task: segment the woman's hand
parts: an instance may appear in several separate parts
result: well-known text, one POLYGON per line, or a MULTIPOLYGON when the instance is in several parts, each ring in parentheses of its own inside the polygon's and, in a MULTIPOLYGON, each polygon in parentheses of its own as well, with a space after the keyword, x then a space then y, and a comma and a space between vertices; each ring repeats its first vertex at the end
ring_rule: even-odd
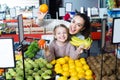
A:
POLYGON ((80 54, 83 53, 84 47, 84 45, 79 45, 81 46, 77 47, 77 50, 80 54))
POLYGON ((88 47, 83 49, 88 50, 89 50, 91 46, 88 47))
POLYGON ((38 11, 38 18, 39 20, 43 20, 45 16, 47 13, 48 12, 45 13, 41 13, 43 12, 38 11))

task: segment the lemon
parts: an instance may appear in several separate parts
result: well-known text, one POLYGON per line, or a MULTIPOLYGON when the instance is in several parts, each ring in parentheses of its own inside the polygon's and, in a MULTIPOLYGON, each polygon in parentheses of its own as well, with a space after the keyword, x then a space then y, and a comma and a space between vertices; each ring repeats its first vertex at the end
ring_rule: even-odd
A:
POLYGON ((57 61, 59 62, 57 63, 64 64, 66 63, 66 60, 63 58, 59 58, 57 61))
POLYGON ((77 76, 78 72, 77 74, 77 71, 70 72, 70 75, 73 76, 77 76))
POLYGON ((83 65, 86 64, 87 64, 85 60, 80 60, 80 61, 83 65))
POLYGON ((67 71, 63 71, 62 74, 64 76, 69 77, 69 72, 67 71))
POLYGON ((84 78, 85 78, 85 74, 79 73, 78 74, 79 79, 84 78))
POLYGON ((84 77, 88 80, 94 80, 93 77, 94 76, 92 76, 88 75, 90 76, 86 76, 84 77))
POLYGON ((83 69, 86 70, 90 69, 89 68, 89 67, 86 63, 84 66, 83 64, 83 69))
POLYGON ((80 58, 80 61, 85 61, 85 58, 80 58))
POLYGON ((93 72, 92 74, 92 70, 88 69, 89 70, 86 70, 85 74, 88 76, 92 76, 93 72))
POLYGON ((81 62, 79 61, 80 62, 75 62, 75 65, 78 67, 82 67, 83 66, 81 62))
POLYGON ((69 61, 69 57, 67 56, 66 56, 63 58, 67 61, 69 61))
POLYGON ((63 76, 61 76, 56 80, 67 80, 67 77, 63 76))
POLYGON ((69 65, 69 69, 75 69, 75 65, 69 65))
POLYGON ((74 63, 74 60, 70 58, 68 62, 69 64, 74 63))
POLYGON ((72 72, 76 72, 76 69, 74 67, 73 69, 69 69, 69 72, 72 73, 72 72))
POLYGON ((55 68, 61 68, 61 66, 58 62, 56 65, 55 63, 55 68))
POLYGON ((78 80, 80 79, 76 76, 71 76, 69 80, 78 80))
POLYGON ((60 68, 56 68, 54 69, 56 73, 60 73, 60 74, 64 71, 60 68))
POLYGON ((63 71, 69 71, 69 67, 67 66, 65 67, 63 67, 63 71))
POLYGON ((49 63, 53 65, 56 63, 56 60, 53 60, 49 63))
POLYGON ((76 67, 76 71, 79 72, 84 72, 84 69, 80 67, 76 67))

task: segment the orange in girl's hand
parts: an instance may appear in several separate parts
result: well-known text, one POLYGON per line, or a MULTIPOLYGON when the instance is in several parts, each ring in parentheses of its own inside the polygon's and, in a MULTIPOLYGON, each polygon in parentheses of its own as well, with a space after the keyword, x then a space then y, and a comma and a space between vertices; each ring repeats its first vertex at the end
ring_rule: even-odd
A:
POLYGON ((41 4, 39 8, 40 11, 44 13, 46 13, 48 10, 48 5, 46 4, 41 4))
POLYGON ((43 47, 45 45, 46 41, 44 39, 40 39, 38 42, 39 47, 43 47))

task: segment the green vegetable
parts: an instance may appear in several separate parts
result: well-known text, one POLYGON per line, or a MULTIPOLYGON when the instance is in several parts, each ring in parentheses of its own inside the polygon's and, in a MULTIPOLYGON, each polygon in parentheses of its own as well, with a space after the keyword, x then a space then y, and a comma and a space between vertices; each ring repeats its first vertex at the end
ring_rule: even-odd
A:
POLYGON ((28 48, 26 52, 25 50, 24 56, 25 54, 25 57, 32 58, 36 55, 39 50, 38 44, 36 40, 35 40, 32 42, 31 43, 28 48))

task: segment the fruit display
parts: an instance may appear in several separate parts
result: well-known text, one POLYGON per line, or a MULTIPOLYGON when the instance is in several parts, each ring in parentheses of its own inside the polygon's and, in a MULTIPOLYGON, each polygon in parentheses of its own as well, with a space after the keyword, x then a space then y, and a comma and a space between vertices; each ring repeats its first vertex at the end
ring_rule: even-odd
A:
MULTIPOLYGON (((53 69, 53 65, 52 65, 45 60, 46 59, 41 58, 33 60, 29 58, 26 58, 24 62, 25 62, 25 76, 26 80, 48 80, 52 78, 53 77, 52 73, 53 75, 52 67, 53 69)), ((22 60, 18 60, 16 63, 16 67, 15 68, 11 68, 7 70, 6 75, 6 80, 13 80, 11 79, 19 80, 23 80, 24 77, 23 70, 22 60)))
POLYGON ((46 4, 41 4, 39 8, 39 9, 42 13, 46 13, 48 10, 48 5, 46 4))
POLYGON ((54 60, 50 62, 54 67, 54 70, 57 75, 61 75, 60 76, 57 80, 94 80, 93 77, 93 73, 88 64, 87 63, 85 58, 81 58, 76 60, 74 60, 69 57, 65 56, 65 57, 54 60))
POLYGON ((87 48, 92 44, 93 40, 89 37, 85 39, 81 39, 75 36, 74 35, 71 39, 70 43, 75 46, 78 47, 81 45, 83 45, 85 49, 87 48))
POLYGON ((120 61, 118 58, 117 61, 117 70, 116 67, 116 57, 111 53, 106 53, 104 54, 103 55, 103 61, 101 60, 102 56, 101 54, 97 56, 91 56, 87 58, 87 62, 93 72, 95 76, 95 80, 101 80, 100 78, 102 74, 102 80, 116 80, 120 80, 120 76, 119 78, 120 74, 120 65, 119 67, 120 63, 120 61), (101 65, 102 61, 103 63, 103 68, 101 65), (102 72, 101 74, 101 70, 102 68, 102 72), (117 79, 116 78, 117 75, 117 79))

